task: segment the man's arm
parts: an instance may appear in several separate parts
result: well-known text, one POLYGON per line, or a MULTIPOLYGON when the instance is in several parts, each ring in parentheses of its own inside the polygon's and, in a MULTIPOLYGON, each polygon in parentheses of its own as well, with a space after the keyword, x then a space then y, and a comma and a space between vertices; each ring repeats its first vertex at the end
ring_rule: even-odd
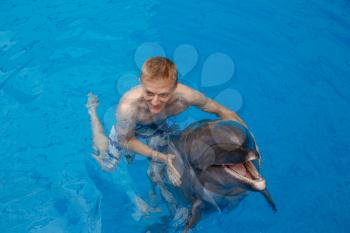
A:
POLYGON ((136 138, 134 134, 134 131, 136 123, 137 113, 137 109, 129 103, 125 103, 121 102, 118 107, 117 112, 117 121, 116 125, 117 139, 119 144, 126 149, 162 162, 167 164, 168 168, 170 171, 170 178, 172 182, 176 185, 180 185, 181 181, 180 179, 180 175, 173 165, 174 155, 166 155, 160 152, 154 150, 136 138))
POLYGON ((217 115, 222 119, 228 119, 240 122, 243 125, 248 128, 244 121, 233 111, 230 110, 221 105, 215 101, 207 97, 202 93, 193 89, 183 85, 185 98, 189 104, 197 107, 201 109, 206 112, 212 113, 217 115))
POLYGON ((157 159, 163 162, 166 162, 166 158, 160 154, 158 158, 154 158, 157 152, 151 149, 150 147, 143 143, 134 136, 134 131, 136 123, 137 109, 129 103, 125 103, 121 102, 117 108, 116 119, 116 123, 115 128, 116 126, 117 137, 118 143, 124 148, 145 156, 150 158, 157 159))

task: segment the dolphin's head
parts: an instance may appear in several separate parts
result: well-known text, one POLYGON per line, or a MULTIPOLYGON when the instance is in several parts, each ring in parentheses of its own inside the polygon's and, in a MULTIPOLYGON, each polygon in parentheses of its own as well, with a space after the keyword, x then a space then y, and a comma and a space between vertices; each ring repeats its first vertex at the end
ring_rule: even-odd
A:
POLYGON ((182 134, 181 139, 183 145, 182 149, 184 156, 196 173, 204 186, 210 190, 219 194, 230 195, 230 193, 237 191, 237 187, 243 190, 260 191, 265 190, 266 186, 265 180, 259 173, 260 156, 253 136, 250 131, 237 122, 233 121, 217 120, 219 121, 204 121, 191 126, 182 134))

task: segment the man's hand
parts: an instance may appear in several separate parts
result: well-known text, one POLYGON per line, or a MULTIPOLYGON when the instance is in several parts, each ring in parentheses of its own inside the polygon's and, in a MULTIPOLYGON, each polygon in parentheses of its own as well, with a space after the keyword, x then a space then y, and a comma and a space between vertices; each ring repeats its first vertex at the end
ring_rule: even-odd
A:
POLYGON ((170 182, 175 186, 180 186, 181 182, 181 176, 178 170, 175 168, 174 163, 176 156, 172 154, 164 154, 157 151, 153 151, 152 154, 152 159, 165 163, 167 166, 167 172, 170 182))
POLYGON ((167 163, 166 161, 167 167, 167 171, 169 179, 175 187, 176 186, 180 186, 181 184, 181 176, 177 169, 175 167, 173 163, 175 159, 175 155, 171 154, 168 154, 167 157, 167 163))
POLYGON ((177 169, 176 169, 174 165, 175 155, 171 154, 165 154, 158 152, 155 151, 155 154, 151 157, 154 157, 152 158, 158 160, 166 164, 167 166, 167 172, 170 182, 175 186, 180 186, 181 182, 181 176, 177 169))

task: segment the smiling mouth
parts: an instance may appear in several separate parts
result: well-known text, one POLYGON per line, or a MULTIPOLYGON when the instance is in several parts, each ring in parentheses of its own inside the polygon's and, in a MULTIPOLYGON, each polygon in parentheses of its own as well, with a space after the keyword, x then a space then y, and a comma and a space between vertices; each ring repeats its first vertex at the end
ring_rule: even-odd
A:
POLYGON ((152 110, 155 111, 153 110, 159 111, 161 109, 161 105, 155 105, 157 106, 150 104, 149 105, 149 110, 152 111, 152 110))
POLYGON ((258 171, 252 161, 246 161, 248 162, 233 164, 229 164, 221 165, 226 173, 227 173, 234 178, 248 185, 252 190, 257 191, 261 191, 265 189, 266 187, 266 183, 264 178, 260 176, 260 175, 258 171))

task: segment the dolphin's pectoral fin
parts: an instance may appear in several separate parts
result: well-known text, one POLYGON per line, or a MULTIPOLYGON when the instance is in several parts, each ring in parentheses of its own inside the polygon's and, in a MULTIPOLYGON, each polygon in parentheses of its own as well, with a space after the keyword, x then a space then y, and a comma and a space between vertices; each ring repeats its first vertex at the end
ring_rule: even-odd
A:
POLYGON ((200 217, 201 213, 202 201, 198 199, 196 199, 193 204, 192 207, 191 214, 187 222, 183 231, 183 233, 186 233, 196 224, 200 217))
POLYGON ((269 204, 275 213, 276 211, 277 213, 277 209, 275 204, 270 194, 267 189, 264 190, 260 192, 263 194, 263 195, 265 199, 269 204))

